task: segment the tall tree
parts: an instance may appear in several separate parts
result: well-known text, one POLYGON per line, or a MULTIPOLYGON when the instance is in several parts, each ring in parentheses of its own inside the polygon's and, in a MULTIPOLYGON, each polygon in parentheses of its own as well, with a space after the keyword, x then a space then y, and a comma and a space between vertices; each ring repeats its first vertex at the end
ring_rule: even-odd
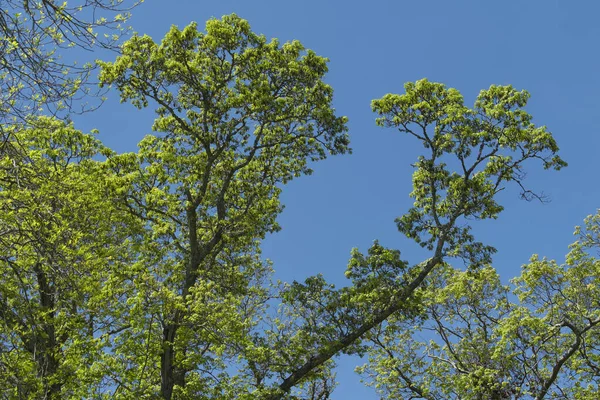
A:
POLYGON ((105 168, 91 157, 110 153, 91 135, 85 135, 63 122, 44 117, 35 121, 35 128, 13 127, 0 162, 0 397, 10 399, 45 399, 82 398, 101 390, 101 379, 88 369, 102 347, 98 335, 110 330, 111 320, 103 317, 97 305, 103 302, 103 285, 111 276, 117 261, 127 263, 131 253, 128 242, 136 222, 115 208, 105 168))
POLYGON ((194 23, 182 30, 173 27, 159 45, 147 36, 135 36, 124 44, 121 54, 114 63, 102 63, 101 82, 113 84, 120 90, 122 101, 128 100, 140 108, 156 103, 158 116, 152 128, 160 134, 148 136, 141 142, 139 154, 111 158, 108 163, 127 176, 128 189, 121 198, 127 207, 146 224, 148 231, 143 247, 143 269, 131 271, 131 294, 147 301, 128 310, 129 319, 145 327, 133 348, 131 333, 126 330, 115 340, 120 343, 114 353, 127 358, 128 365, 121 372, 136 377, 138 387, 151 391, 154 382, 160 382, 160 396, 165 399, 204 396, 218 398, 238 397, 227 384, 227 366, 222 359, 238 356, 250 327, 256 323, 255 310, 265 296, 255 282, 264 279, 265 267, 258 257, 260 239, 279 228, 274 220, 282 208, 278 199, 281 185, 298 176, 311 172, 308 162, 323 159, 327 153, 335 154, 348 152, 345 118, 336 116, 332 107, 332 89, 321 80, 327 71, 326 60, 296 42, 282 44, 253 33, 245 20, 232 15, 206 23, 206 33, 199 32, 194 23), (144 374, 153 374, 145 388, 141 381, 144 374), (146 371, 148 363, 158 366, 154 371, 146 371), (148 355, 147 347, 156 351, 148 355))
MULTIPOLYGON (((292 388, 341 351, 354 351, 353 346, 368 333, 390 318, 396 318, 414 307, 415 294, 430 274, 453 259, 461 259, 473 269, 489 264, 495 249, 490 245, 479 242, 471 232, 471 220, 496 219, 503 209, 496 196, 509 183, 515 183, 521 190, 521 196, 526 199, 543 197, 524 186, 524 164, 529 160, 540 161, 545 169, 559 169, 567 164, 557 155, 558 145, 545 127, 533 124, 531 115, 524 110, 529 94, 509 86, 493 86, 480 92, 472 108, 466 107, 459 91, 425 80, 405 84, 405 94, 389 94, 372 102, 372 108, 379 116, 377 125, 392 127, 419 140, 427 152, 419 157, 414 165, 412 196, 415 200, 413 207, 397 221, 399 231, 432 252, 431 257, 409 268, 394 251, 382 249, 376 244, 367 258, 355 251, 346 274, 353 280, 354 286, 340 290, 338 297, 344 299, 351 295, 351 300, 324 304, 310 300, 304 305, 309 311, 298 317, 304 319, 303 332, 319 345, 302 359, 278 385, 279 391, 268 398, 275 399, 283 398, 292 388), (320 330, 313 330, 314 320, 325 326, 343 326, 334 339, 322 335, 320 330), (356 307, 364 306, 365 301, 369 312, 358 318, 350 318, 350 327, 345 316, 354 314, 356 307), (341 306, 336 313, 330 311, 341 306)), ((315 292, 310 279, 299 292, 301 303, 305 292, 315 292)))
POLYGON ((490 266, 462 271, 446 266, 430 275, 421 294, 425 307, 420 319, 394 318, 370 334, 369 362, 360 370, 385 398, 444 399, 582 399, 591 400, 598 397, 600 374, 598 352, 600 335, 600 305, 597 285, 600 263, 598 257, 600 217, 598 213, 587 218, 584 229, 576 228, 577 241, 571 245, 564 264, 534 256, 510 286, 501 285, 499 274, 490 266))

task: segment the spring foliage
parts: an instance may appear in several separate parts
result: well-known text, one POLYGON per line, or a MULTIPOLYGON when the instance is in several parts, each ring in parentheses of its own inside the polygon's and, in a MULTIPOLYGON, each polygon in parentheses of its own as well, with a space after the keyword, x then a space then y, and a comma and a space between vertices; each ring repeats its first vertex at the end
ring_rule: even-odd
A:
POLYGON ((588 218, 563 265, 535 256, 510 287, 502 284, 492 265, 493 244, 477 241, 470 221, 498 218, 503 208, 496 194, 515 185, 525 199, 542 198, 524 184, 525 169, 530 162, 556 171, 566 165, 550 132, 524 111, 529 95, 510 86, 490 86, 469 108, 458 91, 426 80, 406 84, 404 94, 389 94, 371 103, 379 126, 396 129, 424 146, 413 167, 413 207, 397 220, 399 231, 432 253, 428 259, 411 263, 402 259, 400 251, 374 243, 366 254, 353 249, 346 273, 349 285, 337 289, 321 276, 308 277, 305 282, 272 283, 271 266, 260 254, 261 239, 280 228, 275 220, 283 207, 278 198, 287 181, 310 173, 314 163, 330 155, 350 153, 346 122, 332 107, 333 89, 323 81, 328 62, 296 41, 282 44, 253 33, 247 21, 233 15, 209 21, 202 33, 194 23, 182 29, 173 27, 159 44, 149 37, 133 35, 113 62, 99 62, 101 84, 118 88, 123 102, 157 109, 152 133, 142 140, 136 153, 118 154, 68 123, 49 117, 28 117, 24 123, 3 124, 6 135, 0 166, 0 394, 7 399, 151 398, 177 399, 328 399, 335 386, 335 356, 341 353, 365 355, 369 361, 359 372, 387 398, 459 399, 558 398, 592 399, 597 391, 597 276, 598 216, 588 218), (468 264, 466 270, 452 267, 455 261, 468 264), (422 332, 430 332, 432 341, 420 340, 422 332))

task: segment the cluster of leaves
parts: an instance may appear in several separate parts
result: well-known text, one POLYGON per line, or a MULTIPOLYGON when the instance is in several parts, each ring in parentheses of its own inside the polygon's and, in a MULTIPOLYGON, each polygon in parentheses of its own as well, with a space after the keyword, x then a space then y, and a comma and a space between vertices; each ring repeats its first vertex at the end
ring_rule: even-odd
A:
MULTIPOLYGON (((205 34, 198 31, 194 23, 180 31, 174 26, 159 45, 147 36, 135 36, 123 46, 122 55, 113 63, 102 63, 101 81, 116 84, 124 101, 129 100, 138 107, 145 107, 151 101, 159 105, 153 129, 163 134, 146 137, 140 144, 139 154, 112 158, 110 162, 132 184, 122 197, 128 208, 148 224, 148 255, 158 240, 161 244, 161 257, 146 263, 157 267, 149 276, 165 295, 155 301, 163 333, 151 336, 163 348, 160 363, 162 397, 171 398, 174 390, 179 390, 178 397, 206 393, 206 376, 189 374, 200 369, 215 370, 205 365, 206 356, 191 349, 206 348, 208 353, 222 358, 230 348, 232 356, 246 345, 239 342, 255 319, 254 315, 234 310, 243 304, 253 311, 263 295, 254 281, 264 277, 264 267, 258 258, 258 244, 265 234, 278 229, 275 219, 281 208, 278 198, 281 184, 310 171, 307 162, 322 159, 327 155, 347 152, 346 118, 335 116, 331 103, 333 90, 320 79, 327 70, 326 60, 303 48, 299 42, 280 44, 253 33, 246 21, 234 16, 207 22, 205 34), (189 318, 204 320, 212 318, 227 324, 227 329, 208 325, 220 331, 218 345, 198 326, 190 328, 189 318), (220 303, 225 293, 232 297, 227 319, 210 314, 212 301, 220 303), (213 286, 213 294, 197 289, 205 284, 213 286), (191 307, 202 303, 205 315, 191 307)), ((139 317, 146 318, 147 309, 139 317)))
MULTIPOLYGON (((409 268, 394 250, 383 249, 376 243, 366 258, 355 250, 347 274, 355 283, 352 287, 338 291, 337 296, 344 318, 333 318, 328 308, 338 306, 334 303, 312 306, 304 329, 316 341, 321 331, 310 328, 318 325, 329 326, 350 319, 353 323, 340 332, 334 341, 326 338, 316 351, 306 357, 305 363, 288 375, 280 385, 282 391, 287 392, 311 371, 323 365, 341 351, 372 351, 370 347, 356 345, 386 321, 412 321, 423 312, 420 304, 427 296, 419 289, 427 283, 427 277, 455 258, 463 259, 474 272, 488 265, 495 250, 492 246, 477 242, 471 232, 470 220, 496 218, 503 208, 496 200, 497 193, 504 189, 506 183, 516 183, 524 198, 539 197, 524 186, 524 163, 529 160, 540 160, 545 169, 560 169, 567 164, 557 156, 558 147, 550 132, 533 124, 531 116, 524 110, 529 94, 509 86, 493 86, 479 94, 473 108, 466 107, 459 91, 425 80, 405 84, 405 95, 389 94, 371 104, 378 116, 377 123, 382 126, 393 127, 418 139, 429 153, 418 158, 413 176, 414 207, 397 220, 399 231, 433 252, 432 257, 409 268), (362 299, 367 299, 370 305, 357 317, 350 317, 355 309, 362 309, 362 299), (342 300, 347 298, 350 292, 350 307, 342 300)), ((323 293, 311 278, 299 293, 323 293)), ((400 331, 395 330, 400 343, 404 343, 400 331)), ((325 292, 320 298, 334 297, 325 292)))
POLYGON ((59 2, 55 0, 4 0, 0 9, 0 120, 3 124, 15 121, 24 122, 31 114, 43 112, 56 114, 69 109, 84 95, 92 89, 86 85, 93 67, 91 63, 79 65, 68 58, 65 49, 78 48, 85 52, 95 48, 116 49, 121 38, 127 30, 125 23, 130 16, 129 10, 144 0, 89 0, 69 2, 59 2))
POLYGON ((496 195, 507 182, 515 182, 521 189, 521 195, 527 199, 540 196, 523 186, 524 162, 531 159, 539 159, 545 169, 560 169, 567 164, 556 155, 558 148, 554 139, 544 126, 539 127, 532 123, 532 117, 523 109, 529 97, 527 91, 518 91, 510 86, 492 86, 479 94, 472 108, 466 107, 461 94, 455 89, 448 89, 443 85, 423 80, 405 85, 406 93, 402 95, 390 94, 372 102, 373 110, 380 115, 376 122, 381 126, 394 127, 419 139, 429 151, 429 156, 420 156, 415 166, 412 196, 415 200, 414 207, 397 220, 399 231, 436 253, 461 258, 474 266, 489 263, 493 248, 474 241, 469 224, 460 225, 461 219, 495 219, 503 208, 496 200, 496 195), (444 248, 435 247, 442 242, 444 248))
MULTIPOLYGON (((325 59, 305 50, 299 42, 280 44, 253 33, 245 20, 231 16, 207 22, 206 33, 199 32, 194 24, 182 30, 173 28, 159 45, 147 37, 133 36, 114 63, 102 63, 101 81, 119 87, 123 100, 131 100, 137 107, 158 104, 158 116, 153 127, 156 133, 141 140, 138 153, 116 155, 69 125, 46 118, 11 127, 2 160, 4 166, 2 240, 2 267, 7 279, 1 299, 7 310, 2 315, 1 363, 7 372, 15 362, 27 367, 6 374, 7 397, 74 398, 97 396, 126 399, 134 396, 240 398, 249 392, 245 374, 230 376, 230 363, 242 362, 241 371, 252 369, 244 354, 255 354, 255 364, 271 345, 254 341, 250 331, 258 324, 270 294, 266 278, 271 268, 260 257, 259 241, 278 228, 275 218, 282 209, 278 199, 281 185, 298 176, 312 172, 307 162, 349 151, 345 117, 338 117, 331 106, 332 89, 321 80, 327 69, 325 59), (36 216, 31 228, 23 222, 26 215, 36 216), (38 327, 40 332, 25 332, 25 327, 38 327), (93 160, 98 154, 107 158, 102 162, 93 160), (22 196, 33 197, 27 204, 22 196)), ((255 385, 254 390, 268 390, 267 383, 255 385)))
POLYGON ((461 271, 447 265, 431 274, 421 291, 425 309, 419 321, 391 319, 369 335, 372 346, 368 363, 358 369, 378 391, 387 398, 454 399, 597 399, 600 370, 598 351, 600 344, 600 294, 597 283, 600 278, 600 261, 598 257, 600 212, 586 219, 586 229, 576 231, 577 241, 573 243, 564 264, 534 256, 510 286, 503 285, 495 269, 489 266, 476 270, 461 271))
MULTIPOLYGON (((372 104, 379 125, 393 127, 418 139, 426 149, 414 165, 413 188, 414 207, 397 220, 399 231, 433 252, 427 260, 412 264, 400 259, 400 252, 375 243, 365 255, 354 249, 347 270, 348 286, 336 289, 321 276, 309 277, 304 283, 272 284, 270 264, 261 258, 260 243, 267 233, 276 232, 282 186, 296 177, 311 173, 312 162, 350 151, 345 117, 335 115, 332 88, 323 82, 328 62, 296 41, 283 44, 252 32, 247 21, 232 15, 208 22, 204 33, 193 24, 181 30, 173 26, 161 43, 137 34, 124 44, 115 62, 99 62, 101 84, 115 86, 125 100, 139 108, 156 106, 154 133, 141 140, 138 153, 116 154, 92 137, 55 118, 29 116, 24 123, 2 124, 7 133, 0 161, 0 383, 5 398, 328 399, 335 385, 334 358, 339 353, 370 355, 370 364, 362 370, 388 397, 498 399, 518 396, 587 398, 597 370, 594 272, 599 264, 589 250, 598 244, 598 217, 590 219, 564 266, 535 258, 515 283, 519 303, 513 302, 490 264, 493 247, 475 240, 469 220, 496 218, 503 209, 496 196, 508 183, 515 182, 526 198, 537 197, 524 186, 524 164, 539 160, 544 168, 559 169, 566 165, 557 155, 558 147, 545 127, 536 126, 524 108, 529 94, 504 85, 483 90, 469 109, 458 91, 426 80, 407 84, 403 95, 387 95, 372 104), (453 270, 449 263, 456 258, 469 263, 468 271, 453 270), (434 331, 436 340, 428 344, 417 339, 423 331, 434 331), (564 389, 564 380, 577 372, 577 383, 564 389)), ((83 27, 77 20, 62 16, 67 7, 52 8, 62 19, 46 20, 43 0, 33 12, 57 46, 66 37, 47 26, 83 27)))
POLYGON ((35 120, 35 128, 28 129, 12 125, 11 140, 6 143, 5 155, 0 161, 0 274, 2 278, 0 289, 0 386, 4 398, 56 398, 60 395, 75 398, 88 396, 86 386, 94 382, 94 371, 85 370, 81 365, 90 365, 101 349, 103 340, 98 335, 106 322, 101 309, 103 288, 118 264, 130 262, 129 236, 136 223, 114 207, 111 187, 105 177, 106 168, 90 159, 94 156, 110 154, 92 135, 85 135, 62 122, 46 117, 35 120))

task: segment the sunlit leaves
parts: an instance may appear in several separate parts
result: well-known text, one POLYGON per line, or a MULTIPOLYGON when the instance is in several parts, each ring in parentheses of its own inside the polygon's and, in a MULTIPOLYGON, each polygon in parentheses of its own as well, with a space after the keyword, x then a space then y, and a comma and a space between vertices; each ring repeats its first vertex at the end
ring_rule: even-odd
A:
MULTIPOLYGON (((65 2, 53 0, 29 1, 5 0, 0 11, 0 86, 2 93, 0 97, 0 119, 2 123, 12 123, 15 118, 21 123, 31 114, 39 114, 47 112, 64 116, 64 110, 80 111, 74 109, 73 105, 90 91, 91 87, 85 84, 92 69, 91 64, 64 61, 62 52, 72 47, 79 47, 89 51, 95 48, 115 48, 122 36, 127 33, 125 23, 130 16, 129 10, 143 1, 74 1, 65 2)), ((83 103, 81 110, 87 107, 83 103)))
MULTIPOLYGON (((151 277, 160 287, 158 296, 146 291, 144 307, 134 311, 141 320, 150 312, 162 321, 163 333, 149 332, 145 342, 163 349, 153 354, 153 362, 159 364, 160 395, 166 398, 197 395, 213 388, 216 375, 222 383, 216 392, 223 396, 247 378, 230 376, 223 358, 237 356, 251 369, 258 361, 243 360, 244 355, 255 354, 253 348, 273 339, 270 335, 253 338, 249 331, 256 325, 268 291, 260 286, 270 269, 259 258, 259 242, 268 233, 280 229, 275 220, 282 207, 279 202, 280 186, 293 178, 311 172, 309 162, 349 151, 345 117, 338 117, 331 106, 333 90, 321 80, 327 71, 326 60, 296 42, 281 44, 252 32, 247 21, 233 15, 206 23, 206 32, 199 32, 195 22, 181 30, 173 26, 159 45, 147 36, 135 36, 123 45, 121 55, 113 62, 100 62, 102 83, 117 86, 123 101, 129 101, 137 107, 155 106, 158 115, 153 125, 154 134, 141 140, 138 154, 111 157, 108 163, 128 189, 122 192, 122 200, 128 209, 146 224, 147 232, 141 248, 145 264, 152 270, 151 277), (200 323, 216 317, 214 324, 200 323), (223 306, 222 315, 215 312, 223 306)), ((147 353, 135 350, 130 357, 132 368, 138 368, 149 358, 147 353)), ((262 391, 269 382, 260 380, 254 383, 254 390, 262 391)), ((297 353, 302 346, 290 338, 289 349, 297 353)), ((280 368, 291 368, 291 358, 286 358, 280 368)), ((140 288, 134 283, 129 290, 135 294, 140 288)))
POLYGON ((523 164, 528 160, 541 160, 544 168, 560 169, 567 164, 556 155, 558 148, 555 141, 545 127, 538 127, 531 122, 532 117, 523 109, 529 97, 528 92, 516 90, 510 86, 492 86, 478 95, 473 108, 466 107, 459 91, 423 79, 418 82, 405 84, 405 95, 389 94, 372 102, 372 109, 380 115, 376 123, 381 126, 394 127, 419 139, 429 154, 420 156, 414 167, 412 196, 415 200, 414 207, 397 220, 399 231, 431 250, 440 240, 446 243, 446 254, 460 257, 474 264, 488 263, 494 248, 475 242, 468 226, 458 227, 463 219, 481 219, 496 218, 503 208, 495 199, 496 194, 504 188, 505 182, 515 182, 520 188, 524 198, 540 197, 533 192, 525 188, 523 164))
POLYGON ((387 325, 371 335, 370 362, 359 370, 382 394, 428 399, 592 399, 597 397, 599 364, 600 294, 597 289, 600 263, 597 257, 597 230, 598 213, 587 218, 585 229, 576 228, 577 241, 573 244, 564 264, 534 256, 510 287, 502 285, 496 271, 489 266, 476 270, 460 271, 447 267, 430 275, 422 297, 425 309, 421 319, 415 321, 389 320, 387 325))
POLYGON ((10 391, 2 393, 10 398, 57 398, 61 396, 84 397, 101 388, 102 377, 81 367, 98 361, 104 344, 97 335, 98 327, 111 322, 101 307, 108 297, 99 300, 102 284, 108 280, 113 269, 130 258, 128 236, 136 225, 115 208, 111 198, 112 188, 100 163, 93 161, 92 157, 110 153, 91 135, 81 133, 68 124, 49 118, 40 118, 30 123, 37 128, 26 129, 18 125, 12 126, 10 139, 4 145, 4 152, 0 162, 0 270, 1 274, 0 299, 2 305, 0 313, 0 386, 10 391), (114 224, 113 217, 124 225, 114 224))

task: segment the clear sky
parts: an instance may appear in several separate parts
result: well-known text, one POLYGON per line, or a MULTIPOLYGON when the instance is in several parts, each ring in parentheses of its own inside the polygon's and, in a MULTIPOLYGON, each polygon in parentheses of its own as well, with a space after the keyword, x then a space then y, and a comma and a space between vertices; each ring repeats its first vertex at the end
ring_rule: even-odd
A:
MULTIPOLYGON (((254 31, 285 41, 298 39, 307 47, 330 59, 328 81, 335 90, 335 106, 340 115, 348 116, 354 155, 334 157, 314 165, 314 175, 297 179, 285 187, 282 198, 286 208, 279 220, 283 230, 265 240, 264 255, 274 261, 277 279, 292 281, 322 272, 333 283, 344 284, 343 274, 352 246, 366 250, 375 238, 386 246, 400 249, 404 258, 415 264, 429 255, 398 233, 393 220, 411 206, 411 166, 420 151, 414 140, 395 131, 376 127, 369 102, 389 92, 402 93, 404 82, 425 78, 459 89, 469 105, 480 90, 494 84, 511 84, 532 94, 528 109, 537 124, 546 125, 556 138, 569 167, 557 173, 532 170, 526 181, 530 187, 548 194, 552 201, 548 204, 520 201, 515 187, 501 195, 506 209, 497 221, 477 225, 474 233, 499 249, 494 264, 505 281, 516 275, 533 253, 563 260, 575 226, 599 207, 600 95, 600 2, 592 0, 516 0, 494 1, 472 0, 377 0, 365 1, 265 0, 247 1, 149 0, 133 12, 133 30, 160 40, 173 23, 181 28, 196 20, 202 27, 207 19, 235 12, 249 21, 254 31)), ((109 101, 99 111, 74 119, 79 129, 100 128, 102 140, 117 151, 133 151, 138 140, 150 131, 153 112, 140 112, 130 105, 118 105, 117 92, 111 92, 109 101)), ((378 399, 373 391, 363 387, 352 370, 361 360, 347 357, 339 359, 338 387, 333 399, 378 399)))

